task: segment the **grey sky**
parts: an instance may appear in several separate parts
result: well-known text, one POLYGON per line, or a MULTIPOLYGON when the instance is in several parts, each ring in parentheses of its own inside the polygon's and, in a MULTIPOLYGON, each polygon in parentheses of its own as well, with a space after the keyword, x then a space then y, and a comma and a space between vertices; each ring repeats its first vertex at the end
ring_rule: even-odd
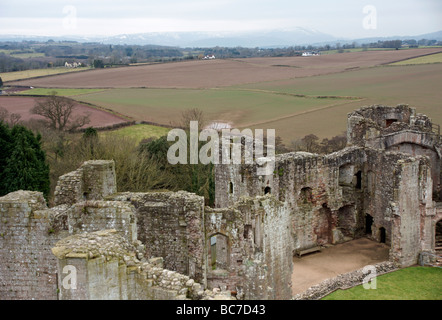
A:
POLYGON ((15 34, 55 36, 60 35, 109 35, 165 31, 236 31, 286 29, 301 27, 309 28, 343 38, 353 38, 377 36, 414 35, 442 30, 442 0, 343 0, 339 1, 313 0, 300 1, 296 0, 200 0, 183 1, 173 0, 152 1, 128 0, 111 1, 107 0, 90 1, 82 0, 43 0, 39 1, 15 0, 1 0, 0 5, 0 34, 15 34), (372 28, 367 28, 364 24, 369 14, 376 14, 376 25, 371 24, 372 28), (376 10, 363 13, 366 6, 376 10))

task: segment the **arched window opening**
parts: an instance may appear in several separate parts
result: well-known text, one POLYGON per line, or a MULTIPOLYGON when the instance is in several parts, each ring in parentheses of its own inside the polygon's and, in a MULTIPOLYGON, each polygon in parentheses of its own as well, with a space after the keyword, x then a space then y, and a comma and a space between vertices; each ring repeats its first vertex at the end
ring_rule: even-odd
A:
POLYGON ((393 124, 394 123, 398 121, 397 119, 386 119, 386 128, 387 128, 393 124))
POLYGON ((304 187, 306 188, 302 188, 300 192, 300 196, 299 201, 301 204, 305 204, 312 203, 313 199, 312 189, 309 187, 304 187))
POLYGON ((362 187, 362 171, 359 171, 355 174, 356 178, 356 183, 355 188, 357 189, 361 189, 362 187))

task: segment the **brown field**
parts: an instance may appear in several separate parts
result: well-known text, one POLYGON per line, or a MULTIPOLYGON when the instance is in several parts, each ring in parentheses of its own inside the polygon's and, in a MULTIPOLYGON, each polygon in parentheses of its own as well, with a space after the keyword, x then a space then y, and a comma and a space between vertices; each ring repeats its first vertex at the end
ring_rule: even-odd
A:
POLYGON ((423 48, 423 49, 353 52, 310 57, 259 58, 194 61, 95 70, 13 82, 6 85, 19 85, 46 88, 58 88, 60 92, 77 88, 108 88, 100 92, 86 93, 74 98, 105 109, 109 109, 134 119, 164 124, 175 123, 184 109, 195 107, 203 109, 210 121, 226 122, 237 128, 275 129, 286 144, 311 133, 323 138, 340 134, 346 130, 346 114, 364 105, 381 104, 393 106, 404 103, 431 117, 435 123, 442 123, 442 108, 440 108, 442 79, 442 64, 427 64, 404 66, 389 66, 390 63, 423 56, 442 52, 442 48, 423 48))
POLYGON ((433 53, 442 52, 441 48, 355 52, 309 57, 265 58, 234 59, 203 61, 203 60, 151 65, 103 69, 99 69, 78 73, 72 73, 34 79, 8 82, 7 85, 18 85, 38 87, 77 88, 138 88, 142 87, 159 88, 212 88, 260 82, 313 76, 333 73, 385 64, 433 53))
MULTIPOLYGON (((41 116, 31 114, 30 110, 35 104, 37 98, 33 97, 11 96, 0 96, 0 107, 4 107, 6 109, 11 113, 16 113, 21 115, 21 120, 26 121, 30 120, 32 118, 37 119, 41 119, 41 116)), ((128 121, 118 116, 106 111, 97 109, 83 104, 77 103, 74 110, 74 115, 81 115, 86 112, 90 112, 90 116, 91 122, 84 127, 104 127, 128 121)))

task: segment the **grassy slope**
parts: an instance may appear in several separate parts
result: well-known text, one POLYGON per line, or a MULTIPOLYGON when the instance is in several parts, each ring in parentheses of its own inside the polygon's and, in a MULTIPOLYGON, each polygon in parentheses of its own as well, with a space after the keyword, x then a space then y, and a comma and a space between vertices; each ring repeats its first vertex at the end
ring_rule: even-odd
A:
POLYGON ((442 300, 442 269, 438 268, 424 267, 410 267, 377 277, 376 282, 376 289, 372 289, 368 290, 364 289, 362 285, 346 290, 338 290, 324 298, 323 300, 442 300))

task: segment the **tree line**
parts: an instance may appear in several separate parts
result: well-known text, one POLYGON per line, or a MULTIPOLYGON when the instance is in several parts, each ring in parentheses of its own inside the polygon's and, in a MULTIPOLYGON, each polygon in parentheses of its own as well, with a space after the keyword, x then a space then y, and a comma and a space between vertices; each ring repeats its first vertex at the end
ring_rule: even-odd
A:
POLYGON ((16 42, 10 41, 0 42, 0 72, 7 72, 63 66, 65 62, 71 63, 75 61, 93 67, 100 67, 131 64, 132 63, 178 61, 192 59, 198 59, 199 56, 214 55, 218 58, 280 57, 297 56, 302 55, 302 51, 320 51, 337 50, 342 53, 346 49, 360 48, 364 49, 373 48, 400 48, 403 44, 412 47, 442 45, 441 41, 426 39, 417 40, 413 39, 403 40, 391 40, 379 41, 371 43, 359 44, 355 42, 342 44, 337 43, 318 45, 301 45, 278 48, 219 47, 204 47, 186 48, 152 45, 110 45, 93 42, 87 43, 81 43, 73 41, 65 41, 57 42, 50 40, 45 42, 29 41, 16 42), (41 53, 41 57, 20 58, 12 55, 19 53, 41 53))

